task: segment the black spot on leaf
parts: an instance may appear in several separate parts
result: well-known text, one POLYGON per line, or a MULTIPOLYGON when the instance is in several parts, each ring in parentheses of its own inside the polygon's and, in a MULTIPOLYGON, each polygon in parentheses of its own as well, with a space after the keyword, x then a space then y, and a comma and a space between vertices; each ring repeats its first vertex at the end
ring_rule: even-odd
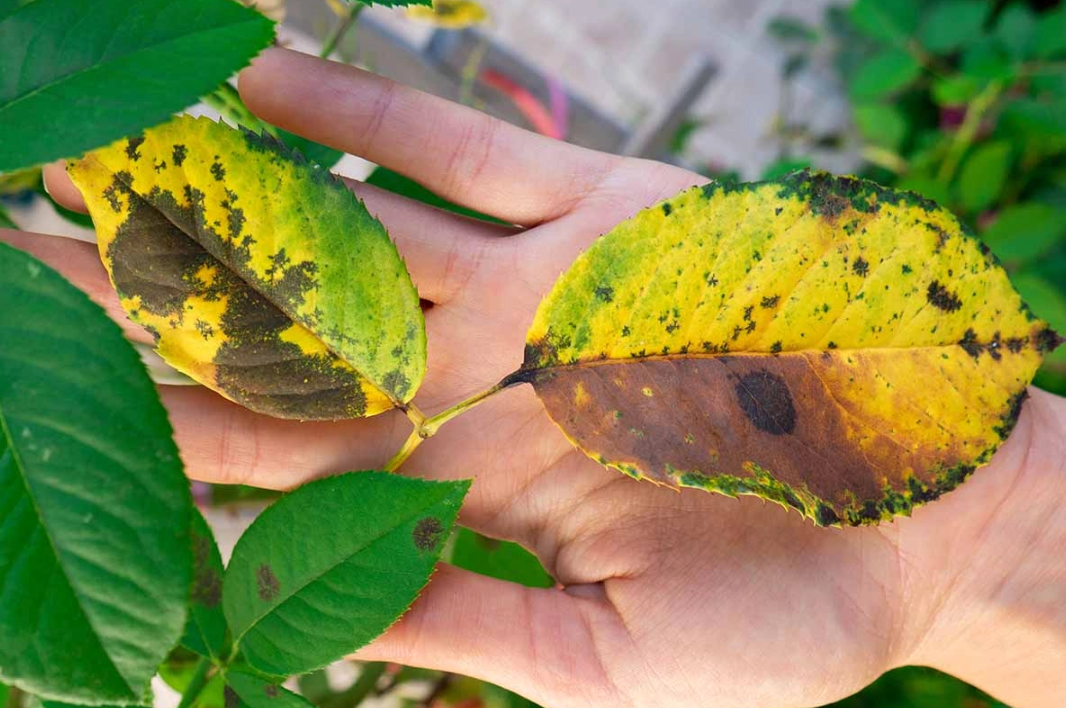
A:
POLYGON ((239 708, 241 701, 237 693, 229 686, 225 686, 223 691, 224 703, 224 708, 239 708))
POLYGON ((984 349, 984 345, 977 341, 977 336, 974 330, 971 328, 966 330, 963 337, 958 343, 972 358, 977 359, 984 349))
POLYGON ((600 286, 595 289, 594 293, 597 299, 601 300, 602 302, 609 303, 613 301, 614 292, 612 287, 607 286, 600 286))
POLYGON ((782 377, 765 370, 748 373, 738 381, 735 388, 738 404, 750 422, 758 429, 774 435, 790 434, 795 429, 796 415, 791 394, 787 384, 782 377))
POLYGON ((256 573, 256 579, 259 598, 265 602, 269 602, 275 599, 280 591, 280 585, 269 564, 261 564, 256 573))
POLYGON ((668 217, 672 213, 673 209, 671 204, 667 202, 663 202, 661 209, 662 208, 663 215, 668 217))
POLYGON ((212 175, 216 181, 223 181, 225 177, 226 172, 224 168, 220 163, 216 161, 211 165, 210 170, 212 175))
POLYGON ((130 160, 135 162, 139 160, 141 156, 139 152, 139 147, 143 144, 145 140, 144 136, 136 136, 128 139, 127 145, 125 150, 127 155, 130 160))
POLYGON ((176 167, 181 167, 187 155, 187 149, 185 145, 181 144, 175 144, 173 147, 172 158, 176 167))
POLYGON ((443 533, 444 529, 440 520, 434 517, 427 517, 420 520, 416 525, 412 533, 412 539, 416 548, 422 551, 428 551, 434 549, 438 544, 443 533))
POLYGON ((765 309, 769 309, 774 308, 778 304, 779 300, 779 295, 775 295, 768 297, 763 297, 761 301, 761 307, 765 309))
POLYGON ((853 272, 857 275, 864 277, 869 273, 869 264, 864 258, 860 257, 854 261, 852 268, 853 272))
POLYGON ((929 286, 927 292, 927 299, 929 303, 946 312, 953 312, 961 309, 962 303, 958 296, 951 292, 937 281, 934 280, 929 286))

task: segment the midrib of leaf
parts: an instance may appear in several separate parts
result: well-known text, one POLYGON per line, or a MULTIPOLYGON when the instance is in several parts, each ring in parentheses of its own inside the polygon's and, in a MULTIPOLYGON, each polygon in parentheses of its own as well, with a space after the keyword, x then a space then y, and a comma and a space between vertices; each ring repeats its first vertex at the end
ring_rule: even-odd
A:
MULTIPOLYGON (((57 78, 24 94, 18 96, 0 106, 0 116, 5 111, 41 93, 76 79, 96 72, 109 70, 114 62, 166 47, 171 44, 182 41, 190 37, 201 36, 209 36, 214 33, 240 26, 244 24, 261 21, 261 17, 257 16, 207 29, 190 32, 176 36, 162 42, 139 48, 127 53, 108 58, 107 63, 93 65, 73 72, 57 78)), ((26 61, 25 56, 19 72, 25 69, 26 61)))
POLYGON ((9 426, 0 400, 0 429, 6 441, 16 468, 41 529, 64 580, 77 601, 78 610, 91 630, 92 637, 96 642, 102 654, 132 698, 137 696, 138 690, 130 684, 124 675, 115 664, 100 638, 96 628, 83 607, 83 598, 75 585, 71 580, 68 572, 62 562, 62 557, 58 550, 26 475, 26 469, 15 443, 14 438, 9 426))
POLYGON ((269 615, 274 613, 303 590, 314 583, 339 566, 370 547, 387 536, 395 532, 398 528, 434 505, 441 502, 450 490, 446 490, 445 494, 401 519, 393 526, 368 540, 359 547, 347 552, 337 559, 331 562, 319 573, 310 577, 284 596, 281 600, 258 615, 234 640, 234 646, 238 645, 241 639, 257 626, 260 621, 269 615))

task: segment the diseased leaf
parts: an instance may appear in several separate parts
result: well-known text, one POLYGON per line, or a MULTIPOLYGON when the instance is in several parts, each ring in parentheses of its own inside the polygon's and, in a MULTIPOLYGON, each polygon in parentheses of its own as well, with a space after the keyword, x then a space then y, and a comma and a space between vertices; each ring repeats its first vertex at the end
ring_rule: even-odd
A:
POLYGON ((290 675, 314 670, 370 642, 398 619, 425 586, 452 526, 470 482, 433 482, 376 472, 347 473, 312 482, 285 496, 266 510, 239 540, 226 572, 223 593, 224 611, 242 654, 253 668, 274 675, 290 675))
POLYGON ((250 673, 231 670, 225 674, 225 705, 229 708, 284 708, 314 708, 312 704, 304 698, 282 687, 264 680, 250 673))
POLYGON ((531 381, 552 418, 588 456, 637 478, 731 494, 755 494, 795 508, 821 525, 872 523, 899 514, 954 488, 988 459, 1014 426, 1028 385, 1044 354, 1057 346, 1060 337, 1029 311, 991 255, 948 212, 918 197, 853 178, 802 172, 770 183, 697 187, 642 212, 601 238, 563 275, 541 305, 528 335, 524 367, 511 379, 531 381))
POLYGON ((103 311, 53 270, 25 254, 0 243, 0 453, 0 680, 47 699, 86 703, 134 703, 141 700, 154 671, 181 634, 192 567, 188 526, 192 502, 166 414, 132 347, 103 311))
POLYGON ((450 29, 460 29, 485 24, 489 19, 489 14, 481 4, 472 0, 434 0, 431 6, 422 6, 416 5, 407 8, 406 13, 408 17, 450 29))
POLYGON ((228 655, 226 621, 221 607, 223 567, 221 556, 210 527, 200 512, 194 509, 191 528, 193 561, 193 580, 190 598, 190 611, 183 638, 181 642, 184 647, 202 656, 221 659, 228 655))
POLYGON ((78 154, 159 122, 196 101, 242 67, 274 38, 273 22, 231 0, 50 0, 27 4, 0 21, 0 167, 1 172, 78 154), (47 129, 42 129, 41 116, 47 116, 47 129))
POLYGON ((233 129, 206 119, 185 116, 91 154, 69 166, 70 175, 84 196, 97 228, 100 254, 130 318, 154 334, 159 354, 176 369, 248 408, 279 417, 303 419, 334 419, 373 415, 410 400, 423 379, 426 351, 424 322, 416 290, 385 229, 339 179, 300 158, 271 137, 233 129))

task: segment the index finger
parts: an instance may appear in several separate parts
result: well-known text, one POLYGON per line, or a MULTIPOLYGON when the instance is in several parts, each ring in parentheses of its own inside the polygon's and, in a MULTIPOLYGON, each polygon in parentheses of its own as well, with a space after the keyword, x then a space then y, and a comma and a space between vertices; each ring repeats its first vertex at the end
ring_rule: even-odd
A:
POLYGON ((407 176, 449 200, 515 224, 537 224, 565 214, 597 187, 624 158, 567 144, 522 129, 465 106, 406 87, 360 69, 284 49, 268 49, 239 76, 239 90, 248 107, 263 119, 300 135, 369 160, 407 176))

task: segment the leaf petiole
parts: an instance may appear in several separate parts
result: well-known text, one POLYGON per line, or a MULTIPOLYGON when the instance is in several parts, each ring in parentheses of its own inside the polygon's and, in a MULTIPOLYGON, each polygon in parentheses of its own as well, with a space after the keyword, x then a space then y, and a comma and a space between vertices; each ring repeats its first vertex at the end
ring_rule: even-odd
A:
POLYGON ((210 674, 213 664, 211 660, 205 657, 201 657, 187 686, 178 705, 178 708, 190 708, 196 701, 206 686, 210 678, 210 674))

